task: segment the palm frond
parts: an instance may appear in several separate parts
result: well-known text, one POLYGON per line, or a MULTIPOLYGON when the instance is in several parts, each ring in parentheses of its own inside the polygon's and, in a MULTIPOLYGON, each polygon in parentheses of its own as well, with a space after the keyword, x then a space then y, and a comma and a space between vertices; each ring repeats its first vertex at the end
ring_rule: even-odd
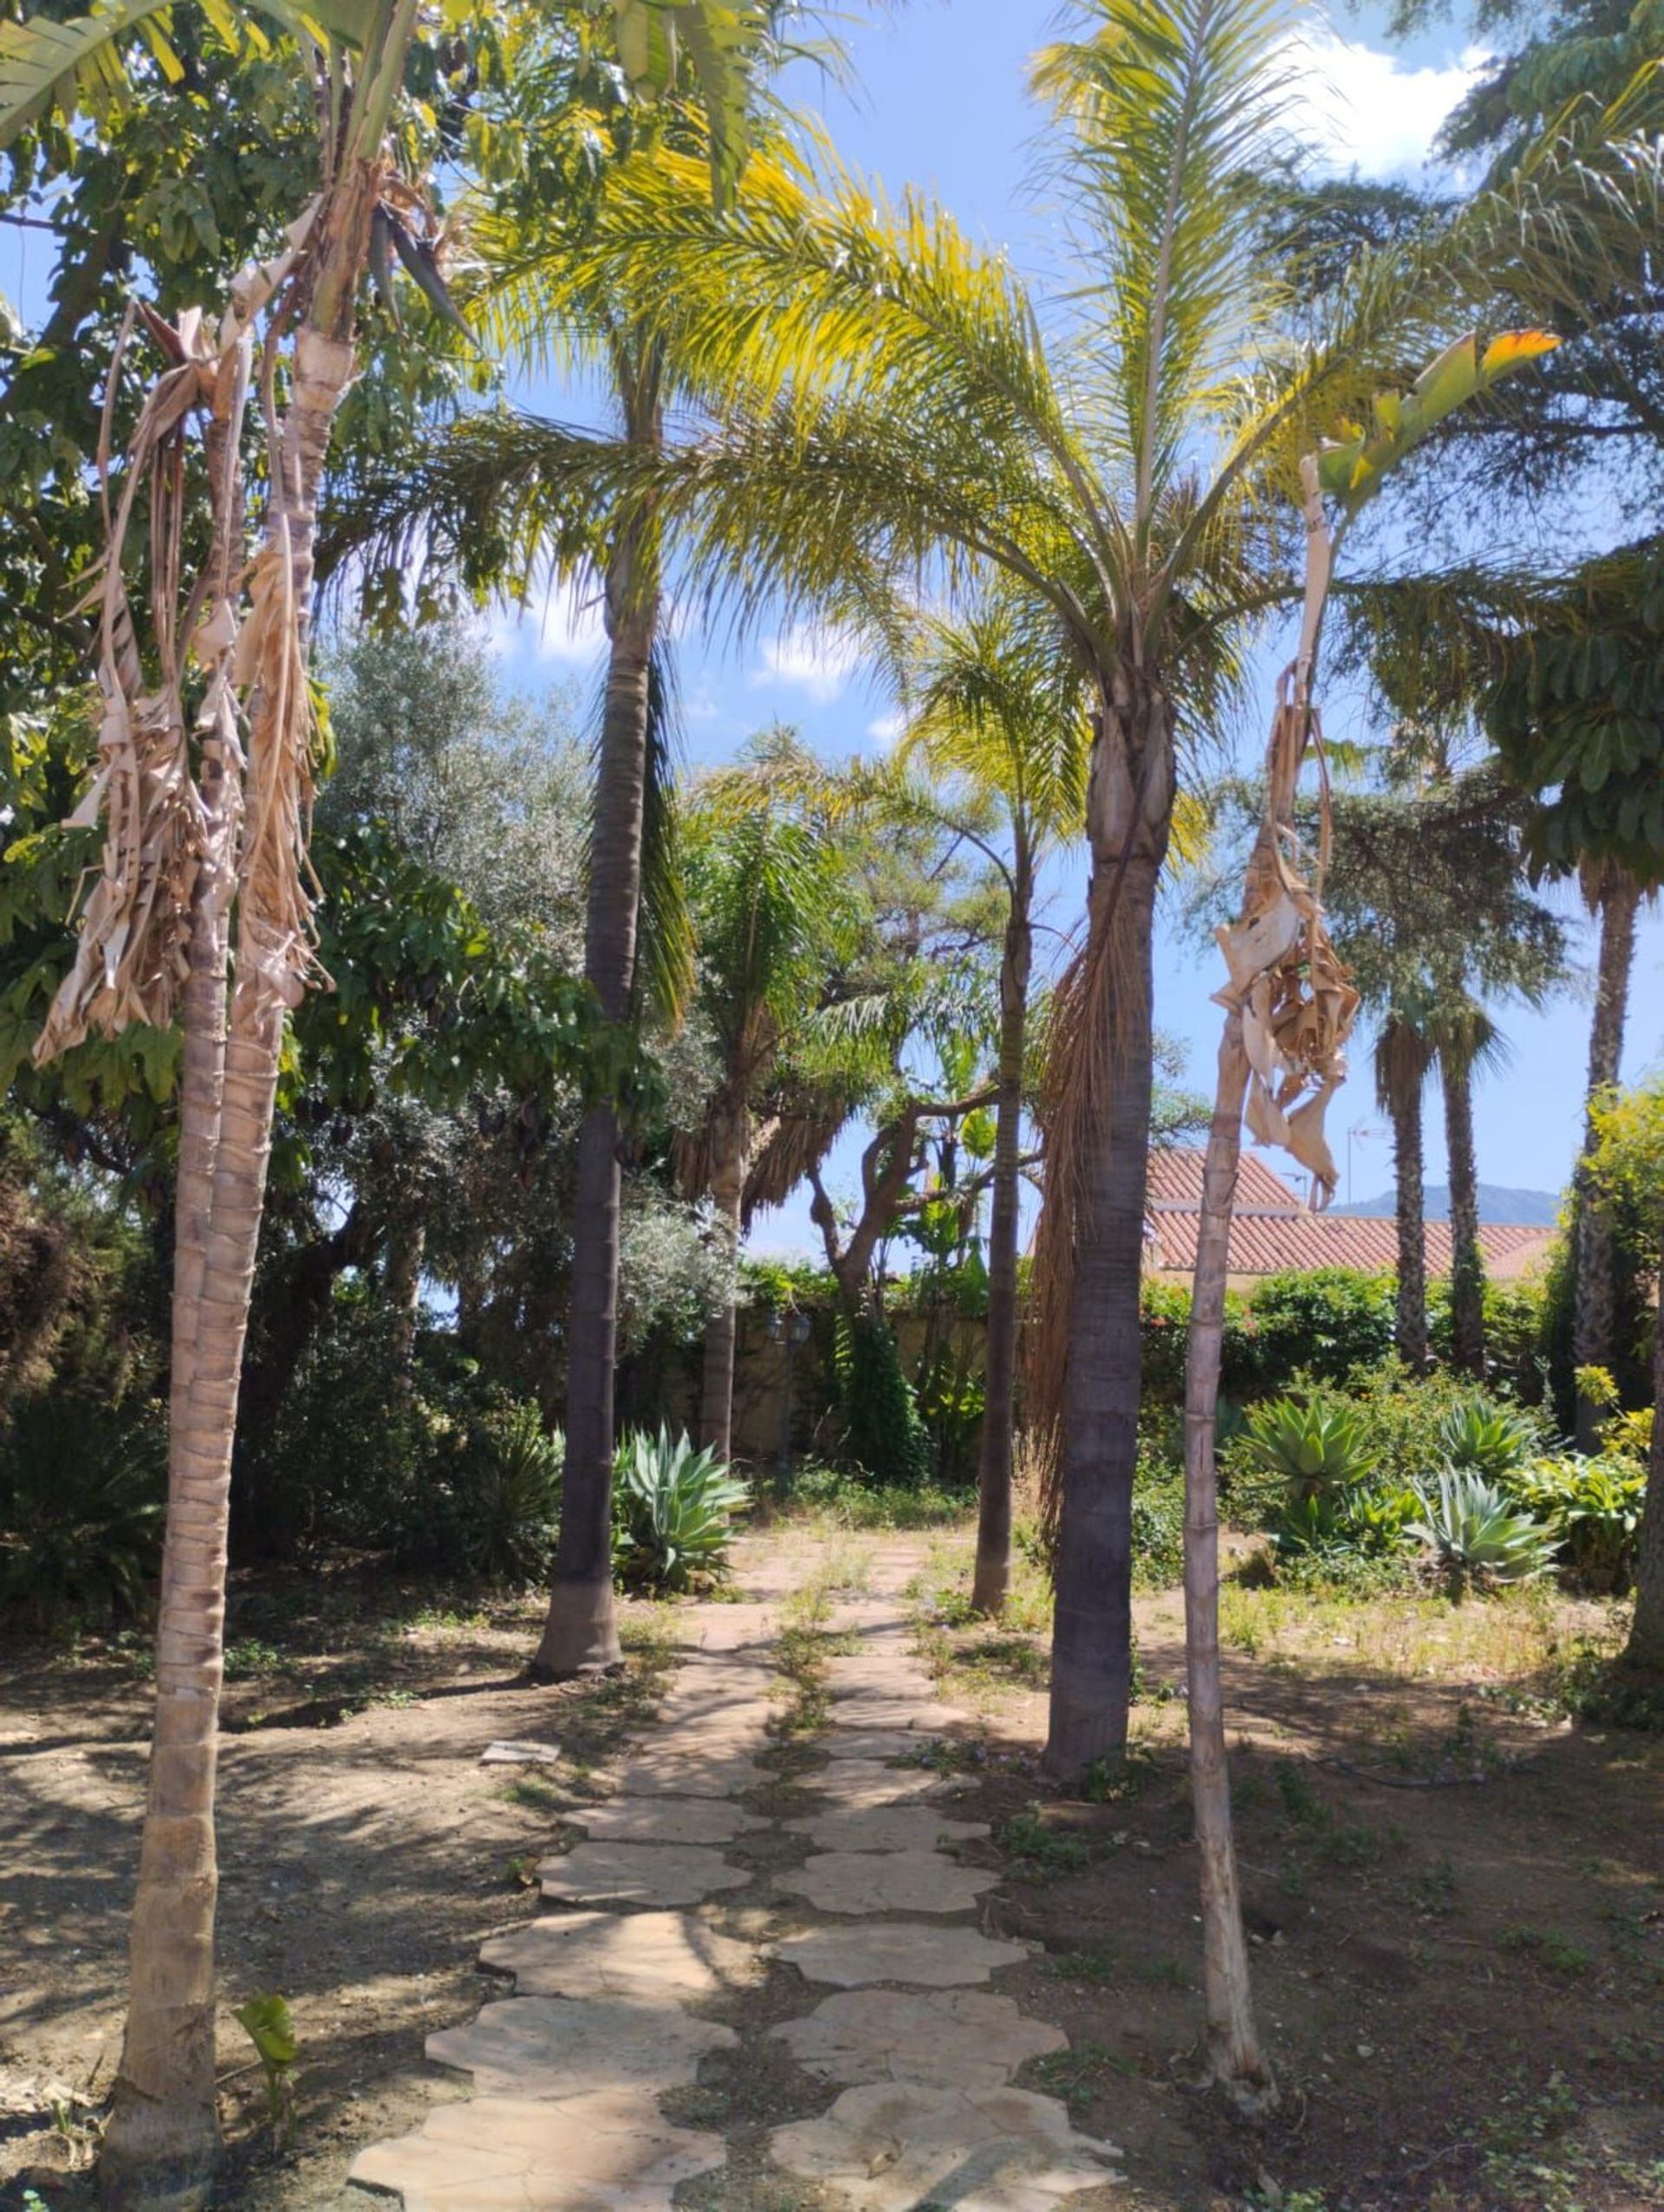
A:
POLYGON ((681 811, 677 786, 679 725, 674 663, 662 636, 656 641, 649 665, 647 694, 647 773, 643 796, 641 870, 635 972, 635 992, 663 1025, 679 1029, 692 999, 696 975, 696 945, 681 856, 681 811))
POLYGON ((1239 374, 1246 335, 1264 322, 1273 282, 1245 181, 1264 160, 1271 133, 1296 87, 1290 41, 1298 13, 1284 0, 1074 0, 1081 35, 1048 46, 1036 60, 1032 81, 1070 127, 1073 142, 1055 164, 1086 223, 1083 256, 1095 273, 1083 296, 1100 336, 1106 369, 1097 385, 1118 459, 1133 479, 1132 535, 1141 565, 1158 498, 1181 462, 1199 420, 1218 412, 1229 382, 1239 374))

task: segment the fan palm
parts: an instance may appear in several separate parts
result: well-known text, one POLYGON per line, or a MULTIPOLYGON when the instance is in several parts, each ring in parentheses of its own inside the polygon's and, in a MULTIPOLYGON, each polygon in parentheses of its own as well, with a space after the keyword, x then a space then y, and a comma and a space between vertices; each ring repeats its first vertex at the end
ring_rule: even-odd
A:
MULTIPOLYGON (((183 1023, 168 1518, 158 1635, 156 1727, 132 1936, 130 2012, 100 2171, 109 2200, 185 2206, 203 2201, 219 2145, 214 2088, 215 1745, 221 1675, 228 1474, 285 1018, 312 978, 306 842, 314 735, 308 664, 318 491, 340 406, 355 373, 357 296, 380 244, 392 239, 426 292, 440 296, 417 179, 401 174, 390 130, 418 24, 417 0, 326 0, 321 8, 263 0, 257 12, 292 37, 320 92, 320 187, 274 261, 240 272, 224 316, 145 319, 167 366, 140 416, 102 577, 101 776, 81 811, 107 817, 104 871, 87 899, 78 954, 41 1035, 39 1057, 138 1019, 183 1023), (258 381, 269 437, 265 528, 244 614, 243 426, 254 375, 259 321, 270 304, 258 381), (193 590, 182 590, 184 437, 203 418, 213 529, 210 561, 193 590), (149 628, 160 680, 153 686, 122 582, 123 538, 140 485, 153 486, 149 628), (208 679, 192 746, 185 702, 192 656, 208 679), (239 958, 227 1025, 227 960, 234 905, 239 958), (287 380, 278 377, 278 351, 292 333, 287 380)), ((140 36, 163 72, 175 72, 163 0, 122 0, 94 16, 0 24, 0 145, 86 89, 120 94, 123 47, 140 36)), ((626 79, 656 94, 675 81, 677 29, 712 94, 711 160, 725 190, 739 157, 750 62, 769 24, 761 6, 626 1, 608 11, 626 79)), ((245 11, 215 5, 205 11, 222 36, 245 35, 245 11)))
POLYGON ((1036 81, 1054 109, 1056 177, 1076 211, 1080 276, 1073 332, 1049 335, 1014 275, 915 194, 892 206, 868 185, 835 175, 824 191, 783 158, 754 159, 731 213, 714 217, 693 164, 672 155, 625 166, 574 253, 573 277, 653 316, 718 420, 655 468, 553 424, 503 416, 463 423, 370 502, 367 526, 415 517, 432 553, 468 549, 483 510, 501 539, 545 543, 596 496, 648 502, 674 528, 689 575, 743 624, 829 605, 861 611, 874 581, 928 576, 951 590, 989 568, 1012 580, 1030 621, 1045 618, 1080 669, 1094 735, 1085 819, 1094 865, 1084 947, 1060 1005, 1039 1271, 1060 1421, 1061 1510, 1049 1764, 1066 1775, 1124 1745, 1128 1691, 1131 1492, 1139 1396, 1138 1295, 1151 1093, 1151 942, 1155 888, 1169 836, 1180 738, 1211 727, 1243 621, 1285 589, 1274 556, 1303 449, 1381 384, 1404 385, 1457 323, 1528 269, 1539 289, 1568 298, 1615 285, 1643 249, 1660 157, 1641 141, 1608 150, 1615 129, 1644 127, 1642 111, 1574 118, 1488 196, 1360 264, 1318 337, 1290 351, 1245 179, 1283 121, 1290 16, 1277 0, 1077 0, 1080 36, 1043 55, 1036 81))

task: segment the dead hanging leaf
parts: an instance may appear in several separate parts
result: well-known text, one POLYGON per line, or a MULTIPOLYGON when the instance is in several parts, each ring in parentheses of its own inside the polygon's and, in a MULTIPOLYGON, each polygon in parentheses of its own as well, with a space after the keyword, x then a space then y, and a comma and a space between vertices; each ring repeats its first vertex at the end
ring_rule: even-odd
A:
POLYGON ((1237 921, 1215 932, 1231 976, 1215 1002, 1240 1014, 1251 1072, 1245 1117, 1255 1139, 1284 1148, 1313 1177, 1312 1202, 1316 1211, 1329 1206, 1339 1176, 1323 1126, 1329 1101, 1346 1075, 1344 1048, 1361 1003, 1324 928, 1321 903, 1322 870, 1330 840, 1330 803, 1316 711, 1290 695, 1290 671, 1282 680, 1268 754, 1268 805, 1246 875, 1243 911, 1237 921), (1309 749, 1319 760, 1320 842, 1310 882, 1301 874, 1302 848, 1293 816, 1293 796, 1309 749))

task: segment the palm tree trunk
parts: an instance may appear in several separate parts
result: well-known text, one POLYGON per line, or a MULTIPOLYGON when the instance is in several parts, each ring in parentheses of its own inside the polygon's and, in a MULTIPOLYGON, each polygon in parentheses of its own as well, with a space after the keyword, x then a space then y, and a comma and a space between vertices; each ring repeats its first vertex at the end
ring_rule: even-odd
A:
MULTIPOLYGON (((1615 1249, 1609 1209, 1592 1187, 1588 1164, 1594 1148, 1593 1109, 1603 1093, 1619 1082, 1641 888, 1635 876, 1615 863, 1607 863, 1600 878, 1598 898, 1600 925, 1596 995, 1590 1031, 1584 1142, 1574 1179, 1575 1289, 1573 1351, 1576 1366, 1608 1365, 1612 1357, 1615 1298, 1615 1249)), ((1581 1451, 1597 1450, 1601 1409, 1580 1392, 1576 1406, 1576 1441, 1581 1451)))
POLYGON ((705 1340, 701 1406, 702 1440, 725 1464, 731 1457, 731 1426, 737 1324, 738 1265, 749 1116, 742 1102, 723 1109, 718 1122, 712 1184, 721 1251, 722 1282, 720 1296, 707 1316, 705 1340))
POLYGON ((1396 1344, 1399 1357, 1415 1372, 1424 1371, 1428 1363, 1429 1350, 1427 1306, 1423 1132, 1419 1085, 1412 1095, 1397 1098, 1388 1108, 1393 1132, 1396 1188, 1395 1208, 1397 1253, 1396 1344))
MULTIPOLYGON (((316 491, 335 415, 354 373, 353 313, 377 187, 374 168, 357 160, 346 166, 322 219, 311 304, 296 339, 293 393, 273 476, 249 624, 262 642, 250 709, 249 803, 237 937, 238 960, 205 1213, 202 1204, 210 1051, 197 1054, 188 1227, 182 1203, 177 1279, 186 1293, 172 1389, 169 1508, 157 1642, 157 1698, 145 1825, 130 1940, 130 1998, 123 2053, 98 2169, 105 2200, 120 2207, 188 2207, 204 2202, 218 2142, 213 2087, 214 1936, 218 1883, 214 1815, 231 1469, 239 1377, 263 1196, 283 1024, 292 908, 283 899, 303 766, 292 757, 311 735, 303 683, 313 576, 316 491)), ((198 972, 197 1024, 211 1019, 216 986, 198 972)))
MULTIPOLYGON (((130 1936, 132 1993, 112 2113, 100 2161, 101 2182, 119 2203, 126 2184, 159 2183, 165 2201, 192 2203, 205 2188, 221 2148, 215 2086, 213 1931, 218 1880, 213 1827, 213 1740, 185 1754, 185 1773, 172 1747, 190 1744, 201 1701, 218 1701, 217 1668, 200 1664, 196 1528, 214 1512, 211 1493, 205 1500, 189 1442, 191 1393, 195 1386, 224 1080, 230 916, 234 892, 237 777, 224 725, 205 739, 198 778, 204 809, 202 848, 192 895, 188 975, 180 1007, 183 1033, 172 1291, 168 1500, 159 1611, 155 1712, 138 1888, 130 1936)), ((250 368, 246 347, 229 416, 208 433, 209 479, 216 487, 216 576, 209 613, 228 602, 243 554, 243 497, 237 455, 250 368)), ((217 676, 229 681, 229 657, 217 676)))
POLYGON ((1185 1423, 1186 1510, 1185 1583, 1188 1707, 1193 1815, 1199 1854, 1207 2051, 1211 2075, 1240 2098, 1274 2102, 1275 2092, 1257 2034, 1232 1838, 1219 1636, 1219 1522, 1215 1437, 1230 1233, 1249 1070, 1240 1012, 1232 1011, 1225 1022, 1220 1045, 1216 1101, 1207 1148, 1187 1344, 1185 1423))
POLYGON ((1015 1392, 1018 1330, 1018 1261, 1021 1135, 1028 991, 1033 947, 1029 912, 1032 875, 1026 851, 1019 845, 1000 979, 1001 1012, 996 1135, 989 1245, 985 1402, 978 1467, 978 1525, 972 1598, 974 1611, 998 1617, 1008 1596, 1011 1571, 1015 1392))
POLYGON ((1173 797, 1171 708, 1157 693, 1133 694, 1131 679, 1120 671, 1105 693, 1103 725, 1095 748, 1089 816, 1095 859, 1086 959, 1092 994, 1079 1064, 1081 1140, 1075 1173, 1075 1245, 1069 1304, 1046 1769, 1069 1783, 1096 1761, 1124 1757, 1131 1689, 1131 1519, 1141 1382, 1141 1291, 1153 1086, 1152 953, 1155 891, 1165 850, 1173 797))
POLYGON ((1452 1243, 1451 1304, 1453 1364, 1458 1370, 1477 1377, 1483 1375, 1485 1361, 1484 1268, 1479 1243, 1478 1182, 1472 1112, 1472 1068, 1456 1051, 1447 1047, 1440 1052, 1440 1075, 1445 1111, 1449 1182, 1449 1220, 1452 1243))
POLYGON ((1624 1658, 1626 1667, 1664 1680, 1664 1287, 1661 1284, 1654 1332, 1653 1368, 1654 1408, 1649 1445, 1648 1481, 1637 1552, 1635 1614, 1624 1658))
MULTIPOLYGON (((614 1440, 614 1382, 621 1189, 621 1131, 614 1103, 605 1098, 588 1108, 582 1122, 574 1212, 566 1418, 566 1455, 560 1534, 549 1610, 532 1672, 549 1681, 618 1664, 621 1658, 613 1597, 610 1507, 614 1440)), ((609 1022, 623 1025, 630 1015, 640 900, 649 718, 649 678, 658 609, 657 563, 640 526, 621 530, 607 571, 607 617, 610 647, 600 747, 586 930, 585 973, 609 1022)))

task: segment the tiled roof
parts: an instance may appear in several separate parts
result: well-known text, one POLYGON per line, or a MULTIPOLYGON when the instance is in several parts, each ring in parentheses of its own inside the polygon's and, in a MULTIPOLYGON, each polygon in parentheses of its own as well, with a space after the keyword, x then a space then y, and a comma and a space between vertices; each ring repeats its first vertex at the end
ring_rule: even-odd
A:
MULTIPOLYGON (((1392 1218, 1320 1215, 1297 1210, 1236 1212, 1232 1223, 1228 1271, 1233 1276, 1253 1276, 1333 1267, 1376 1273, 1391 1273, 1396 1267, 1396 1226, 1392 1218)), ((1149 1265, 1158 1272, 1189 1275, 1194 1268, 1199 1209, 1158 1204, 1149 1211, 1146 1232, 1149 1265)), ((1478 1236, 1487 1273, 1504 1280, 1524 1272, 1548 1248, 1553 1232, 1542 1227, 1516 1225, 1481 1225, 1478 1236)), ((1428 1222, 1424 1231, 1427 1268, 1431 1276, 1449 1274, 1452 1236, 1447 1223, 1428 1222)))
MULTIPOLYGON (((1148 1165, 1147 1203, 1153 1212, 1171 1207, 1196 1211, 1201 1200, 1205 1151, 1197 1146, 1164 1146, 1152 1149, 1148 1165)), ((1236 1200, 1238 1213, 1270 1212, 1284 1215, 1304 1212, 1303 1201, 1264 1159, 1245 1148, 1239 1160, 1236 1200)))

